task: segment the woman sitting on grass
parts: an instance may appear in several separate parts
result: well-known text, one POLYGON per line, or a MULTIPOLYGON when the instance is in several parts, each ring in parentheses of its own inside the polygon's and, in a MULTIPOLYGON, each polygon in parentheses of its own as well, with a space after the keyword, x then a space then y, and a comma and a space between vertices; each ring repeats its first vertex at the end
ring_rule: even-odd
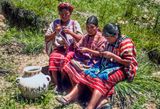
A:
MULTIPOLYGON (((69 61, 65 64, 63 68, 63 72, 67 73, 68 74, 73 86, 77 79, 75 73, 76 72, 81 72, 86 69, 87 69, 95 63, 98 58, 96 55, 91 55, 87 53, 80 53, 81 47, 86 47, 95 50, 103 50, 105 46, 105 41, 106 41, 104 37, 102 37, 102 35, 98 28, 98 20, 96 16, 91 16, 87 19, 86 23, 86 27, 87 33, 76 45, 75 43, 75 49, 74 53, 75 53, 73 58, 69 63, 69 61)), ((67 54, 71 54, 71 52, 70 52, 67 54)))
MULTIPOLYGON (((86 23, 86 27, 87 33, 76 45, 76 50, 73 59, 64 65, 63 70, 64 73, 68 74, 69 77, 72 83, 72 86, 77 87, 79 83, 80 72, 82 72, 87 69, 88 69, 92 66, 98 61, 100 57, 97 55, 85 53, 81 53, 81 47, 84 47, 89 48, 93 50, 103 51, 105 46, 106 40, 103 36, 102 38, 102 33, 100 31, 98 27, 98 21, 97 17, 93 16, 91 16, 87 19, 86 23)), ((112 89, 108 95, 112 95, 114 93, 114 89, 113 91, 112 89)), ((69 95, 71 94, 72 96, 72 91, 66 96, 70 97, 69 95)), ((77 98, 78 94, 75 96, 73 97, 77 98)), ((68 99, 70 99, 66 97, 66 101, 68 99)), ((62 98, 64 97, 60 98, 63 102, 62 98)))
MULTIPOLYGON (((57 74, 60 73, 60 70, 64 63, 65 58, 67 50, 71 47, 73 43, 77 41, 78 42, 82 37, 82 32, 79 24, 77 21, 73 20, 70 19, 73 9, 74 9, 72 5, 66 2, 63 2, 59 4, 58 8, 59 16, 60 14, 60 19, 57 19, 52 22, 49 27, 45 35, 46 49, 46 51, 49 56, 49 70, 51 74, 52 79, 56 85, 55 90, 56 91, 60 88, 60 84, 58 84, 58 81, 57 74)), ((63 76, 62 72, 61 75, 63 76)))
POLYGON ((101 107, 99 104, 108 94, 111 89, 119 82, 125 80, 132 81, 136 73, 137 67, 138 65, 136 59, 136 52, 135 47, 131 39, 126 36, 120 34, 120 30, 118 26, 114 24, 110 23, 103 27, 103 35, 106 39, 107 40, 106 44, 105 49, 104 51, 98 51, 83 47, 80 52, 87 53, 101 56, 101 60, 98 62, 91 68, 81 73, 77 79, 79 82, 68 95, 67 95, 63 97, 60 97, 64 99, 57 99, 58 101, 62 103, 67 104, 71 101, 75 100, 75 96, 79 95, 79 92, 81 92, 83 88, 83 85, 86 85, 92 88, 93 88, 93 93, 88 105, 87 104, 87 109, 93 109, 101 107))

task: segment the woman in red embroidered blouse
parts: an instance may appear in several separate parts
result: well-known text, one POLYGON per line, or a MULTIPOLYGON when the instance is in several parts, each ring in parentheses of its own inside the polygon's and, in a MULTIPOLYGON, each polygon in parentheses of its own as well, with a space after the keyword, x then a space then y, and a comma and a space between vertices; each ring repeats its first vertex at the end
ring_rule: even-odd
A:
MULTIPOLYGON (((77 82, 77 75, 79 75, 78 73, 83 71, 83 70, 87 69, 94 64, 94 63, 98 58, 97 56, 84 53, 81 53, 80 51, 81 47, 86 47, 95 50, 100 50, 100 51, 104 49, 106 40, 105 39, 102 35, 100 31, 98 29, 98 19, 94 16, 90 16, 87 20, 86 25, 87 33, 76 45, 76 46, 73 58, 72 60, 67 62, 64 66, 62 70, 69 75, 70 79, 73 82, 71 83, 77 82)), ((71 53, 72 52, 68 53, 71 54, 71 53)), ((70 56, 69 58, 71 58, 70 56)), ((73 84, 72 85, 73 87, 73 84)))

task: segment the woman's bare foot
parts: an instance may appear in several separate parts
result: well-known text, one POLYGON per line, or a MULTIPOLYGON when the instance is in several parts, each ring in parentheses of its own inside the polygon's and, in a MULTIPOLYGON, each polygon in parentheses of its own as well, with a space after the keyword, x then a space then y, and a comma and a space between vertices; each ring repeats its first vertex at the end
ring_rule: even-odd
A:
POLYGON ((101 100, 96 109, 101 109, 105 104, 109 103, 109 100, 108 99, 105 99, 101 100))

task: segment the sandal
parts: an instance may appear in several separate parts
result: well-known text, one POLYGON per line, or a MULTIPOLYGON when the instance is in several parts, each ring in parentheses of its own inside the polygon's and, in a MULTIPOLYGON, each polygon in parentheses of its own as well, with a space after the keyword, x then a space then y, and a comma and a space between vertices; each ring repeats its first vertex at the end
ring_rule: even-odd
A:
POLYGON ((112 105, 109 103, 107 103, 103 105, 95 109, 112 109, 112 105))
POLYGON ((62 96, 58 96, 60 97, 56 97, 56 100, 64 106, 65 105, 67 105, 71 102, 67 100, 62 96))

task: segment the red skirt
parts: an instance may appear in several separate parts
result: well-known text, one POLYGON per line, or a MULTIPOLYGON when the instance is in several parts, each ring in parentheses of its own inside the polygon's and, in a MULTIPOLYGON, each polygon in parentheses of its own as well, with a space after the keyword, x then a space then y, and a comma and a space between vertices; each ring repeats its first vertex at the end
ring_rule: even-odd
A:
POLYGON ((74 53, 75 52, 70 52, 66 53, 66 50, 62 47, 58 47, 60 48, 56 48, 50 55, 49 62, 49 71, 56 71, 54 72, 58 71, 62 71, 61 70, 66 63, 70 61, 71 58, 72 60, 74 53))
POLYGON ((60 70, 61 66, 62 67, 64 60, 65 51, 64 53, 65 49, 61 47, 62 48, 57 48, 50 54, 49 61, 49 71, 55 71, 55 72, 60 70))
POLYGON ((108 95, 113 87, 119 82, 125 80, 125 76, 123 72, 121 71, 123 70, 119 70, 117 71, 112 74, 110 74, 107 80, 102 80, 98 78, 93 78, 88 75, 86 75, 86 74, 82 72, 81 75, 81 76, 78 80, 82 83, 88 86, 98 90, 105 96, 109 96, 108 95))
POLYGON ((119 82, 124 80, 125 79, 125 75, 124 74, 122 71, 123 70, 119 70, 114 73, 110 75, 109 76, 108 80, 105 80, 105 81, 98 78, 93 78, 88 75, 85 74, 85 72, 84 74, 82 70, 76 68, 71 64, 73 63, 70 63, 66 64, 63 68, 63 72, 67 73, 70 78, 76 83, 82 83, 94 89, 96 89, 104 95, 102 96, 106 96, 107 97, 113 94, 114 92, 114 86, 119 82))

